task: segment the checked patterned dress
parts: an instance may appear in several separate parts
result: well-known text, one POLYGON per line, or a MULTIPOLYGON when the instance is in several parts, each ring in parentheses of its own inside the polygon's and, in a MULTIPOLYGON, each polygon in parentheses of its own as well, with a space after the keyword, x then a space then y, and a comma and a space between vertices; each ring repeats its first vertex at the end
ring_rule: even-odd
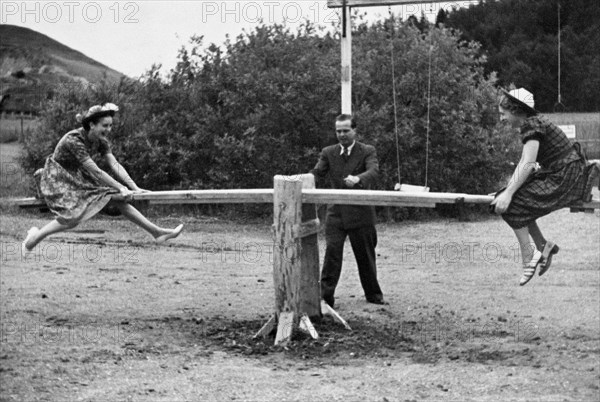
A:
POLYGON ((509 207, 502 217, 513 229, 521 228, 529 225, 537 219, 554 211, 568 206, 574 202, 582 199, 585 187, 585 158, 558 127, 540 116, 534 116, 527 119, 520 129, 521 139, 523 144, 531 140, 539 141, 539 149, 536 161, 540 166, 516 192, 513 197, 509 207))

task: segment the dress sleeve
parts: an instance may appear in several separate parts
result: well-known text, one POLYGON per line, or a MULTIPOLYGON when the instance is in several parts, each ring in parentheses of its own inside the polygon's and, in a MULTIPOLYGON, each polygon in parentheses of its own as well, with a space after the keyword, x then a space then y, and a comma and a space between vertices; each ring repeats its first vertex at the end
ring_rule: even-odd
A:
POLYGON ((541 141, 544 136, 544 132, 543 126, 540 120, 536 117, 532 117, 527 119, 521 127, 521 140, 523 144, 531 140, 541 141))
POLYGON ((71 155, 81 164, 88 159, 92 159, 84 143, 80 139, 75 136, 70 136, 64 145, 68 150, 71 155))

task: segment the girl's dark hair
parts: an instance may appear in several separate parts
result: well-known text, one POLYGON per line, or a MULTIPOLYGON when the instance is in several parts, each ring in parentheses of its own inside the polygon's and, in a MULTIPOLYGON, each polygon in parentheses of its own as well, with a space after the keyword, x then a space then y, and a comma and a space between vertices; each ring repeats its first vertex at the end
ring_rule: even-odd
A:
POLYGON ((104 117, 108 116, 113 117, 118 110, 119 110, 118 106, 112 103, 106 102, 100 105, 95 105, 91 107, 88 111, 84 113, 80 113, 76 115, 76 120, 81 123, 83 127, 86 131, 90 131, 90 123, 97 124, 104 117))
POLYGON ((97 124, 103 118, 108 116, 112 117, 116 114, 114 113, 116 112, 109 110, 92 114, 91 116, 87 117, 82 120, 82 125, 85 130, 88 131, 90 130, 90 123, 97 124))

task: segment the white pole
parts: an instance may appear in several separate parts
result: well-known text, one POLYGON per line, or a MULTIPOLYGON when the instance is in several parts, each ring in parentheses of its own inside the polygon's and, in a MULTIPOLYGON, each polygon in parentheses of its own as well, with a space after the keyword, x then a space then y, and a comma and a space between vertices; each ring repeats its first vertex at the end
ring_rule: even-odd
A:
POLYGON ((347 114, 352 114, 352 87, 351 44, 352 40, 351 35, 351 30, 350 7, 344 6, 342 9, 342 27, 341 50, 341 97, 342 113, 347 114))

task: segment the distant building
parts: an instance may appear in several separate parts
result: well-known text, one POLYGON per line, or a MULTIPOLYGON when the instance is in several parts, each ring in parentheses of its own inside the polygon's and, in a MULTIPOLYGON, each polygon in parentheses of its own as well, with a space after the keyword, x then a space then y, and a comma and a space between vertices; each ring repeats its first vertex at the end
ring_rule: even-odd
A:
POLYGON ((560 127, 572 140, 580 143, 586 154, 589 159, 600 159, 600 113, 544 113, 543 115, 549 120, 560 127))

